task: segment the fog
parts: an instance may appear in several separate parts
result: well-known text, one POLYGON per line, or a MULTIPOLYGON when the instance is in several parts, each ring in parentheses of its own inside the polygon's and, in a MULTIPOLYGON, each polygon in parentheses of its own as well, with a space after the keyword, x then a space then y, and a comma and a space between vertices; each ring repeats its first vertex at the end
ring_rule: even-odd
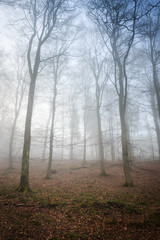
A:
MULTIPOLYGON (((40 3, 34 16, 33 5, 28 4, 22 7, 20 3, 10 4, 4 1, 0 6, 1 25, 0 30, 0 116, 0 162, 6 163, 6 167, 12 168, 16 164, 20 164, 24 154, 25 139, 27 135, 26 128, 30 122, 26 117, 30 110, 31 118, 31 134, 27 139, 31 139, 28 155, 29 161, 48 162, 54 166, 54 161, 75 161, 84 166, 89 161, 111 162, 115 163, 122 160, 131 163, 135 161, 160 161, 159 103, 160 49, 159 38, 160 34, 159 11, 159 6, 151 6, 150 1, 137 2, 136 11, 132 12, 134 8, 133 3, 126 4, 126 10, 120 6, 118 10, 122 18, 126 13, 125 21, 120 18, 116 26, 109 14, 104 21, 102 7, 93 5, 94 11, 87 3, 79 2, 73 4, 72 0, 60 11, 54 23, 48 18, 49 23, 43 26, 43 16, 46 9, 40 3), (33 99, 33 113, 28 107, 28 100, 31 96, 32 81, 36 84, 33 99), (124 159, 126 155, 123 151, 127 151, 128 160, 124 159), (39 52, 40 58, 37 57, 37 50, 41 48, 39 52), (127 15, 127 8, 133 18, 127 15), (51 32, 50 28, 51 24, 55 24, 51 32), (33 21, 37 18, 37 22, 33 21), (122 69, 122 77, 120 75, 122 69)), ((110 6, 110 11, 117 11, 110 6)))

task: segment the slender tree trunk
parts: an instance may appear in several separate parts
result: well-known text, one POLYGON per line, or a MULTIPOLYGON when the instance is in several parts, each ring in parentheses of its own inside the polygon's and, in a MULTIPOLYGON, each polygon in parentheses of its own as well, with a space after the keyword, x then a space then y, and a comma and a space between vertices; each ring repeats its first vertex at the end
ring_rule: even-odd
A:
POLYGON ((48 135, 50 122, 51 121, 52 109, 50 109, 50 111, 46 126, 45 133, 45 139, 43 149, 42 157, 42 161, 45 161, 46 150, 47 146, 48 135))
POLYGON ((62 140, 61 153, 61 158, 63 161, 64 157, 64 111, 62 111, 62 140))
POLYGON ((127 129, 127 137, 128 141, 127 139, 128 145, 128 156, 130 168, 131 171, 132 169, 132 147, 131 142, 130 131, 128 130, 130 130, 129 126, 128 117, 128 111, 126 111, 125 117, 127 129))
POLYGON ((93 143, 93 146, 91 148, 92 158, 97 161, 98 159, 97 148, 96 143, 93 143))
POLYGON ((160 162, 160 129, 159 122, 158 113, 155 100, 154 96, 154 92, 151 88, 150 91, 151 105, 153 117, 155 126, 157 140, 158 150, 158 158, 160 162))
POLYGON ((17 191, 26 192, 32 191, 31 190, 29 186, 29 157, 30 153, 31 137, 31 123, 33 110, 34 98, 35 91, 36 77, 32 76, 29 90, 28 105, 27 109, 25 126, 24 141, 23 151, 22 158, 22 163, 21 174, 20 183, 18 187, 17 186, 17 191))
POLYGON ((105 171, 104 162, 104 150, 103 141, 102 130, 101 123, 100 112, 100 108, 99 103, 100 105, 99 98, 100 94, 99 89, 98 82, 96 82, 96 111, 97 121, 98 137, 98 150, 99 154, 100 168, 100 174, 101 176, 105 176, 107 175, 105 171))
POLYGON ((152 40, 150 37, 150 44, 151 56, 152 70, 153 80, 156 96, 158 108, 159 117, 160 119, 160 86, 157 72, 156 65, 156 61, 154 59, 154 52, 152 40))
POLYGON ((12 170, 13 168, 13 164, 12 159, 13 161, 12 157, 13 158, 12 154, 13 152, 13 144, 15 132, 17 120, 17 117, 15 117, 11 131, 10 141, 9 146, 9 165, 8 169, 12 170))
POLYGON ((99 148, 100 168, 100 175, 102 176, 106 176, 106 174, 104 164, 104 150, 102 136, 101 126, 101 122, 100 117, 98 112, 98 115, 98 136, 99 148))
POLYGON ((71 131, 70 142, 70 159, 72 162, 73 158, 73 136, 72 129, 71 127, 71 131))
POLYGON ((84 142, 83 153, 83 159, 82 166, 83 168, 86 164, 86 127, 84 127, 84 139, 83 144, 84 142))
POLYGON ((154 160, 154 147, 153 143, 152 136, 149 124, 147 117, 146 115, 146 120, 148 135, 150 140, 151 148, 152 156, 152 160, 154 160))
MULTIPOLYGON (((83 157, 82 166, 83 168, 86 164, 86 117, 85 108, 84 111, 84 131, 83 138, 84 136, 83 145, 84 143, 83 152, 83 157)), ((86 105, 85 103, 85 107, 86 109, 86 105)))
POLYGON ((49 156, 48 166, 47 170, 46 179, 50 179, 50 175, 52 166, 52 162, 53 150, 53 140, 54 134, 53 136, 54 124, 54 113, 52 113, 52 120, 50 134, 50 141, 49 156))
MULTIPOLYGON (((127 87, 128 87, 127 83, 128 83, 126 71, 125 66, 122 65, 120 59, 118 55, 117 48, 115 48, 116 52, 116 60, 118 64, 119 74, 119 84, 120 90, 118 95, 119 97, 119 110, 121 126, 121 133, 122 151, 123 164, 125 177, 125 182, 124 186, 128 187, 132 187, 133 185, 131 174, 129 153, 128 138, 128 128, 126 118, 127 97, 127 87), (125 81, 123 81, 123 75, 125 75, 125 81), (124 74, 123 72, 124 70, 124 74)), ((125 61, 122 63, 125 64, 125 61)))
POLYGON ((12 157, 13 159, 12 153, 13 155, 13 144, 16 128, 16 126, 19 115, 21 108, 24 92, 24 80, 20 89, 20 83, 20 82, 22 79, 22 75, 18 76, 18 83, 17 88, 15 94, 15 105, 14 118, 12 127, 11 132, 9 147, 9 169, 13 169, 13 161, 12 157), (20 90, 20 94, 19 91, 19 89, 20 90))
POLYGON ((109 126, 110 140, 111 151, 111 155, 112 163, 115 162, 115 149, 114 145, 113 132, 113 128, 112 119, 113 121, 112 116, 112 111, 110 111, 109 126))
POLYGON ((155 65, 153 65, 153 77, 154 83, 156 94, 158 107, 159 117, 160 119, 160 92, 159 83, 158 79, 157 72, 155 65))
POLYGON ((52 118, 51 123, 50 138, 50 142, 49 157, 48 166, 47 170, 46 179, 50 179, 50 175, 52 166, 53 148, 53 144, 54 132, 54 121, 55 117, 56 103, 57 89, 56 91, 57 85, 57 79, 55 79, 54 92, 52 107, 52 118))
POLYGON ((128 139, 128 132, 126 123, 124 107, 122 103, 122 99, 119 99, 119 108, 120 114, 121 128, 121 132, 122 148, 122 152, 123 162, 125 177, 126 182, 125 182, 124 186, 132 187, 133 185, 132 179, 131 176, 130 161, 129 156, 128 139))

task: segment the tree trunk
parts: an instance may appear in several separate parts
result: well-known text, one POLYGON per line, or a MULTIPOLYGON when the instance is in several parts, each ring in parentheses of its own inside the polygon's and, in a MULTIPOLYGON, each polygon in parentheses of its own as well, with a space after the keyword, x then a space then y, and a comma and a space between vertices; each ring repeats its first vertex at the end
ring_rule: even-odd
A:
POLYGON ((121 132, 122 148, 123 165, 124 169, 125 177, 125 182, 124 186, 131 187, 133 186, 133 184, 131 176, 130 161, 129 156, 128 139, 128 131, 126 123, 124 107, 121 98, 119 98, 119 108, 120 114, 121 128, 121 132))
MULTIPOLYGON (((129 153, 128 138, 128 128, 126 118, 127 97, 127 86, 128 88, 127 81, 128 81, 127 78, 125 67, 121 63, 120 59, 118 55, 117 49, 115 46, 116 54, 116 60, 118 64, 119 74, 118 79, 119 77, 119 86, 120 88, 118 96, 119 96, 119 110, 121 126, 121 133, 122 151, 123 164, 125 177, 125 182, 124 186, 128 187, 132 187, 133 185, 131 174, 129 153), (125 83, 123 80, 123 75, 125 75, 125 83), (123 72, 124 70, 125 74, 123 72), (121 67, 123 66, 123 68, 121 67)), ((122 63, 125 64, 125 63, 126 62, 122 63)))
POLYGON ((50 142, 49 157, 48 166, 47 170, 46 179, 50 179, 50 175, 52 166, 52 162, 53 150, 53 137, 54 123, 54 116, 53 115, 55 114, 52 113, 52 121, 50 133, 50 142))
POLYGON ((115 162, 115 149, 114 145, 113 132, 112 116, 112 111, 110 111, 109 126, 110 140, 111 151, 111 155, 112 163, 115 162))
POLYGON ((62 139, 61 152, 61 158, 63 161, 64 157, 64 112, 62 109, 62 139))
POLYGON ((159 119, 160 117, 160 89, 158 76, 156 66, 157 62, 156 64, 154 49, 154 39, 153 41, 152 36, 149 37, 150 45, 151 60, 152 68, 152 72, 154 87, 156 95, 157 103, 158 107, 159 119))
POLYGON ((159 162, 160 160, 160 130, 159 121, 158 114, 155 101, 154 94, 152 89, 150 89, 150 91, 151 105, 153 117, 155 126, 156 134, 157 138, 158 152, 159 155, 158 156, 159 162))
POLYGON ((73 158, 73 137, 72 130, 71 128, 71 132, 70 143, 70 159, 72 162, 73 158))
POLYGON ((150 128, 147 117, 146 115, 146 122, 147 126, 146 124, 147 128, 148 134, 150 140, 151 148, 152 156, 152 160, 154 160, 154 147, 153 143, 152 136, 150 128))
POLYGON ((32 77, 29 90, 28 105, 27 109, 25 126, 24 141, 23 151, 22 160, 22 165, 20 183, 18 187, 17 186, 17 191, 23 192, 27 192, 31 191, 31 190, 29 186, 29 156, 30 152, 31 136, 31 124, 33 109, 34 99, 35 89, 36 77, 32 77))
POLYGON ((153 75, 154 83, 156 94, 158 107, 159 117, 160 119, 160 91, 158 78, 157 73, 156 67, 153 65, 153 75))
POLYGON ((56 103, 57 89, 56 91, 57 85, 57 79, 55 79, 54 92, 52 107, 52 118, 51 123, 50 138, 50 142, 49 157, 48 166, 47 170, 46 179, 50 179, 50 175, 52 166, 52 162, 53 150, 53 146, 54 130, 54 121, 55 117, 56 103))
POLYGON ((52 112, 50 108, 50 111, 48 119, 46 126, 45 133, 45 139, 43 149, 42 157, 42 161, 45 161, 46 150, 47 144, 48 135, 50 122, 51 120, 51 114, 52 112))
POLYGON ((104 152, 103 139, 102 135, 101 120, 100 116, 99 95, 98 89, 99 89, 96 83, 96 109, 97 121, 98 137, 98 149, 99 153, 100 169, 100 174, 101 176, 105 176, 107 175, 105 171, 104 162, 104 152))
POLYGON ((82 166, 83 168, 86 164, 86 123, 85 112, 84 115, 84 139, 83 144, 84 142, 83 153, 83 157, 82 166))
POLYGON ((15 116, 15 117, 11 131, 10 141, 9 146, 9 165, 8 169, 11 170, 13 169, 13 164, 12 160, 13 156, 12 158, 13 148, 13 142, 15 133, 17 118, 17 116, 15 116))

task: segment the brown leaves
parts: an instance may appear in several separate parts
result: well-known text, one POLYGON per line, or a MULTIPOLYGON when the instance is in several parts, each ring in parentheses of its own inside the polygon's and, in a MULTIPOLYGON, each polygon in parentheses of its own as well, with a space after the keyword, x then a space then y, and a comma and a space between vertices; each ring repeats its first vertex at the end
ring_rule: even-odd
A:
POLYGON ((18 182, 18 175, 16 172, 8 173, 4 176, 4 170, 0 173, 3 177, 1 180, 2 186, 0 190, 0 240, 18 239, 23 240, 28 239, 36 240, 40 239, 49 240, 63 240, 78 239, 82 240, 129 239, 148 239, 160 240, 160 206, 159 175, 154 173, 160 170, 160 165, 145 163, 136 165, 133 175, 135 187, 131 189, 127 189, 122 186, 124 179, 122 166, 120 164, 116 166, 107 166, 109 176, 102 178, 99 175, 99 166, 90 164, 85 169, 77 168, 72 170, 72 174, 70 174, 71 168, 66 169, 64 165, 57 165, 58 170, 56 174, 53 174, 51 180, 48 181, 42 178, 44 172, 43 167, 37 174, 37 167, 32 167, 31 170, 30 182, 33 188, 36 192, 28 194, 15 193, 13 190, 18 182), (145 171, 146 168, 153 171, 145 171))

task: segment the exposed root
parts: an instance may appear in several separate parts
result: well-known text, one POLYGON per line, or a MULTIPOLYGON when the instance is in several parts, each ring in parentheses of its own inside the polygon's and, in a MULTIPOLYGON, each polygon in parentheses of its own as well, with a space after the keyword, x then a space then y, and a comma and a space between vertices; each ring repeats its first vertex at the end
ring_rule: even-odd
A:
POLYGON ((33 191, 29 188, 31 187, 27 186, 21 185, 23 186, 19 185, 15 190, 17 192, 28 193, 32 193, 33 191))
POLYGON ((100 176, 105 177, 109 175, 104 171, 100 173, 100 176))
POLYGON ((132 183, 127 183, 127 182, 122 186, 125 187, 134 187, 134 184, 132 183))

